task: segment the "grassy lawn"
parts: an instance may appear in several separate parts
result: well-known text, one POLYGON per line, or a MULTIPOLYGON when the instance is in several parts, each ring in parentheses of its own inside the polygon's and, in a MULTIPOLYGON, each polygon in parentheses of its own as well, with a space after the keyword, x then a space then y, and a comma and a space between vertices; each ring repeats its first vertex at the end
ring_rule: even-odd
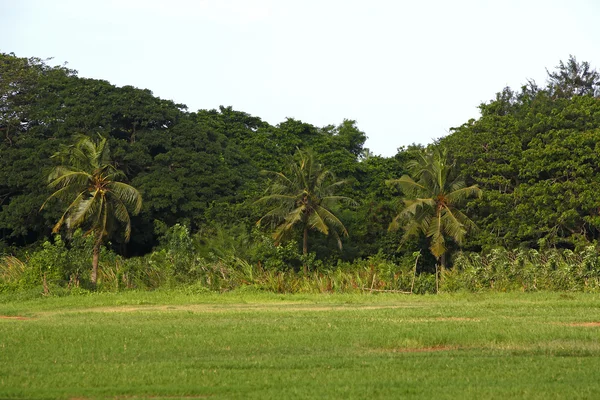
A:
POLYGON ((378 295, 286 295, 243 293, 186 295, 178 292, 100 294, 0 303, 0 398, 242 398, 360 398, 600 398, 600 295, 547 293, 525 294, 467 294, 428 296, 378 295))

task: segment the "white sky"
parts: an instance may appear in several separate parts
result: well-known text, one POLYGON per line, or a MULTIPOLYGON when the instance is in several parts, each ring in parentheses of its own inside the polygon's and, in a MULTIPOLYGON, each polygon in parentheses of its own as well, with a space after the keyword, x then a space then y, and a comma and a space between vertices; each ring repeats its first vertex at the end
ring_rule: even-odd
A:
POLYGON ((593 0, 433 0, 427 1, 377 0, 0 0, 0 52, 12 52, 21 57, 54 57, 50 64, 67 63, 83 77, 105 79, 118 86, 129 85, 152 90, 155 95, 188 105, 191 111, 229 105, 276 125, 289 116, 319 126, 341 123, 344 118, 353 119, 369 138, 366 145, 376 154, 392 157, 399 146, 415 143, 425 144, 447 134, 449 128, 479 117, 477 106, 508 85, 517 90, 530 77, 543 84, 547 72, 571 54, 600 70, 600 2, 593 0))

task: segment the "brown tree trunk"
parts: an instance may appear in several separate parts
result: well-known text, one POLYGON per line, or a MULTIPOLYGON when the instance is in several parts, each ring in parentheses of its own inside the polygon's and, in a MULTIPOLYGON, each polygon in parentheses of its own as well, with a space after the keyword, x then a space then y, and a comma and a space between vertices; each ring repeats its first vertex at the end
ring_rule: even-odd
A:
POLYGON ((436 266, 435 275, 435 280, 436 290, 436 294, 439 293, 439 270, 441 261, 441 257, 436 260, 436 263, 435 268, 436 266))
POLYGON ((421 254, 419 252, 415 259, 415 262, 413 275, 411 285, 410 293, 413 294, 414 287, 417 271, 417 267, 419 258, 421 254))
POLYGON ((304 229, 303 238, 303 255, 305 255, 305 257, 308 253, 308 226, 305 225, 304 229))
POLYGON ((438 261, 438 269, 439 269, 436 273, 436 292, 440 293, 439 292, 439 282, 445 271, 447 263, 446 254, 447 253, 443 253, 440 257, 438 261), (438 277, 439 274, 439 279, 438 277))
POLYGON ((99 259, 101 243, 100 241, 96 241, 93 248, 92 268, 91 277, 91 283, 94 289, 96 286, 97 282, 97 278, 99 259))
MULTIPOLYGON (((304 227, 303 238, 303 254, 305 257, 308 253, 308 227, 306 223, 304 227)), ((305 258, 303 269, 304 267, 304 274, 308 273, 308 267, 305 258)))

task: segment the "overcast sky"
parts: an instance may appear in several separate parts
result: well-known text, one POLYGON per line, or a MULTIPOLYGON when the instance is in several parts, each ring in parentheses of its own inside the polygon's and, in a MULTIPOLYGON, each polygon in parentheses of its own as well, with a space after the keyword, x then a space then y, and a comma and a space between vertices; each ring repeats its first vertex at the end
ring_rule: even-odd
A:
POLYGON ((477 0, 432 0, 428 1, 358 0, 0 0, 0 52, 12 52, 21 57, 54 57, 50 64, 66 63, 83 77, 105 79, 118 86, 129 85, 150 89, 157 96, 187 105, 192 111, 230 105, 276 125, 289 116, 321 127, 353 118, 368 137, 367 145, 375 154, 394 155, 398 147, 414 143, 428 143, 447 134, 449 129, 479 116, 477 105, 490 99, 505 86, 519 88, 529 77, 543 84, 547 71, 572 54, 580 61, 587 61, 600 70, 600 2, 595 0, 477 0))

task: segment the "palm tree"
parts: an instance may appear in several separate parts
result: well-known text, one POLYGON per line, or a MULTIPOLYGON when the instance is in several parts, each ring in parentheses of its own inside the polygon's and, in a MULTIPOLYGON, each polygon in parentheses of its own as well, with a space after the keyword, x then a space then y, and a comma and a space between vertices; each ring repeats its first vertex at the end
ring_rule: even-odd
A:
POLYGON ((437 260, 436 267, 436 289, 438 285, 437 280, 439 266, 445 266, 446 238, 450 236, 457 244, 461 245, 468 230, 475 228, 475 224, 462 212, 458 208, 469 196, 481 197, 482 192, 476 185, 466 186, 464 179, 456 175, 457 170, 454 162, 449 162, 446 149, 435 148, 434 150, 419 153, 418 158, 407 165, 411 176, 405 175, 398 179, 386 181, 391 185, 399 185, 407 197, 404 201, 404 208, 394 219, 390 225, 390 230, 398 229, 402 221, 406 222, 404 240, 421 232, 430 239, 430 251, 437 260))
POLYGON ((308 233, 310 229, 314 229, 326 235, 332 233, 336 237, 340 250, 342 245, 338 231, 347 237, 348 233, 341 221, 334 214, 330 207, 341 201, 353 202, 349 197, 332 195, 336 189, 347 181, 337 181, 332 172, 322 167, 314 158, 313 152, 297 149, 296 156, 298 162, 292 161, 289 165, 289 171, 287 175, 281 172, 262 171, 273 178, 267 190, 267 195, 259 199, 256 203, 264 203, 272 207, 256 224, 260 225, 263 220, 271 220, 276 227, 273 236, 276 244, 281 243, 291 232, 297 224, 301 225, 303 230, 303 255, 308 254, 308 233))
POLYGON ((102 242, 119 227, 124 228, 124 239, 126 243, 129 239, 131 230, 130 211, 134 215, 140 211, 142 202, 141 194, 133 187, 118 180, 124 177, 123 173, 115 168, 111 163, 109 147, 106 138, 101 137, 96 143, 84 135, 75 137, 76 141, 74 145, 64 147, 52 157, 59 159, 62 164, 54 168, 48 176, 49 188, 56 191, 43 203, 42 209, 51 198, 58 198, 70 203, 53 229, 53 233, 57 233, 64 224, 70 233, 79 227, 85 228, 88 234, 93 235, 94 239, 91 280, 92 285, 96 286, 100 248, 102 242))

